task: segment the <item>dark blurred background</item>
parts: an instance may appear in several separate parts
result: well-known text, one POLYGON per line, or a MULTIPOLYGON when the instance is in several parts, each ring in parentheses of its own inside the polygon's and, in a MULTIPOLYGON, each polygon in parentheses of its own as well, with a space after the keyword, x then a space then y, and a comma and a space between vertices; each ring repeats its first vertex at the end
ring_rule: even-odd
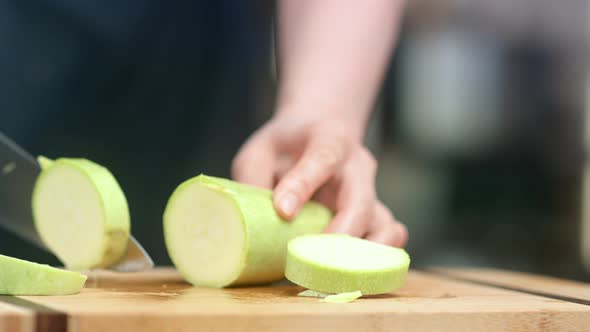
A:
MULTIPOLYGON (((583 262, 590 261, 590 219, 585 200, 586 138, 586 112, 590 110, 589 48, 590 12, 587 0, 413 0, 408 2, 402 33, 367 135, 367 143, 380 161, 378 188, 381 197, 410 231, 409 251, 415 266, 440 265, 466 265, 500 267, 590 281, 583 262)), ((116 175, 130 202, 133 232, 159 264, 170 264, 162 239, 161 214, 171 191, 182 181, 201 172, 228 177, 232 157, 248 135, 272 114, 275 89, 272 44, 273 1, 199 1, 187 2, 146 0, 137 2, 52 0, 0 0, 0 129, 34 154, 88 158, 108 167, 116 175)), ((0 253, 57 265, 57 260, 0 230, 0 253)))

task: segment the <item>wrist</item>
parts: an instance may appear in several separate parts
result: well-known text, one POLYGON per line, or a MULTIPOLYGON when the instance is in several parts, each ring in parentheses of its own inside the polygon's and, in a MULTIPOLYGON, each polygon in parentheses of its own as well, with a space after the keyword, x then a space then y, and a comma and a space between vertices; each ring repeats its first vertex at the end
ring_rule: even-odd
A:
POLYGON ((319 103, 287 103, 283 102, 277 104, 273 120, 295 124, 316 125, 323 127, 331 127, 343 132, 349 137, 359 142, 363 141, 366 129, 366 119, 357 112, 347 110, 345 107, 339 107, 335 105, 331 105, 319 103))

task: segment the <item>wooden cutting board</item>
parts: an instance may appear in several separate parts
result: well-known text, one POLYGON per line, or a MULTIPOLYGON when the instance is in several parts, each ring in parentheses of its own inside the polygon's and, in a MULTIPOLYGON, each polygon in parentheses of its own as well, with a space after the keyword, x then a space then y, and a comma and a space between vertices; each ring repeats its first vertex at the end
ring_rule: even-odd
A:
POLYGON ((184 282, 174 269, 160 268, 148 272, 133 274, 118 274, 104 271, 94 272, 89 278, 85 288, 79 295, 48 297, 0 297, 0 332, 31 332, 35 331, 80 332, 223 331, 340 331, 533 331, 590 331, 590 285, 549 278, 491 270, 434 270, 410 272, 405 287, 391 294, 370 297, 344 304, 321 303, 316 299, 295 296, 302 288, 286 284, 262 287, 219 289, 195 288, 184 282))

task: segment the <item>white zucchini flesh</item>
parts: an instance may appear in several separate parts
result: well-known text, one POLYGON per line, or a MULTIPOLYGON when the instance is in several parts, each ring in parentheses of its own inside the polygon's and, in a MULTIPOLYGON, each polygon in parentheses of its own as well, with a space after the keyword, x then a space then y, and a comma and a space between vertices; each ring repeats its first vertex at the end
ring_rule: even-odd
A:
POLYGON ((185 187, 182 193, 176 195, 175 199, 167 210, 166 219, 166 234, 168 251, 178 270, 182 272, 190 282, 204 286, 219 287, 233 282, 242 267, 243 253, 246 249, 245 229, 239 209, 235 205, 229 196, 219 191, 210 189, 205 186, 195 185, 185 187))
POLYGON ((130 232, 130 218, 127 202, 123 192, 112 174, 105 168, 86 159, 61 158, 53 161, 40 156, 39 161, 43 169, 36 182, 33 194, 32 205, 36 229, 44 243, 62 262, 68 269, 79 270, 86 270, 105 267, 118 261, 125 254, 130 232))
POLYGON ((173 193, 166 207, 164 215, 164 234, 168 252, 175 266, 189 282, 197 286, 220 287, 269 283, 283 278, 288 241, 300 235, 321 232, 331 219, 332 213, 325 207, 314 202, 306 203, 297 218, 291 221, 282 220, 274 209, 271 191, 239 183, 226 179, 202 175, 183 182, 173 193))

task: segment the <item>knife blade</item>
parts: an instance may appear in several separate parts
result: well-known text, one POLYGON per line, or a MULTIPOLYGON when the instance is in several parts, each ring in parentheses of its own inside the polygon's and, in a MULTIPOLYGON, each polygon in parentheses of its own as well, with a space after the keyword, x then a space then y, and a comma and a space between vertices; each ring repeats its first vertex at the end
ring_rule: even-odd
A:
MULTIPOLYGON (((0 226, 25 240, 46 251, 50 251, 43 242, 39 236, 34 225, 31 206, 31 198, 35 182, 41 170, 39 164, 30 154, 1 132, 0 133, 0 226)), ((152 259, 138 241, 130 234, 126 253, 120 261, 106 268, 112 270, 122 272, 131 272, 140 271, 152 268, 154 264, 152 259)))

